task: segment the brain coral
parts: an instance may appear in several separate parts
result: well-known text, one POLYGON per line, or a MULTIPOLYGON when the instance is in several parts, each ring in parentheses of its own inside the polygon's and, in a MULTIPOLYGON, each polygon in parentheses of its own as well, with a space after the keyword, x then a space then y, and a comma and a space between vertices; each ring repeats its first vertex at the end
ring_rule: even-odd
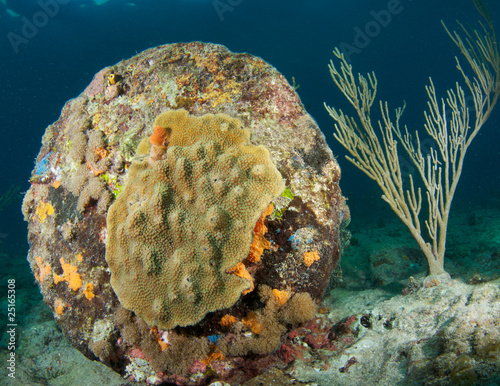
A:
POLYGON ((233 306, 243 292, 254 286, 251 281, 234 273, 235 267, 247 257, 253 238, 253 229, 257 221, 272 200, 284 190, 284 184, 265 147, 250 144, 250 131, 243 129, 240 121, 224 114, 207 114, 196 118, 183 109, 162 113, 155 121, 155 133, 150 137, 151 147, 140 144, 138 152, 129 169, 128 183, 108 211, 108 239, 106 247, 106 260, 111 270, 111 284, 122 305, 133 311, 149 324, 168 328, 195 324, 209 312, 233 306))

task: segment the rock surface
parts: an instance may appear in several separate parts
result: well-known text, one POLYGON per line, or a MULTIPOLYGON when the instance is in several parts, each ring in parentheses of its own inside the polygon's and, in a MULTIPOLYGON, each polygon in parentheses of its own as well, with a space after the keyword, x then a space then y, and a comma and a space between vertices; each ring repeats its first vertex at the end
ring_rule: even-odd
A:
MULTIPOLYGON (((208 366, 219 376, 229 378, 247 365, 246 359, 223 358, 213 343, 217 339, 258 339, 272 334, 264 343, 275 342, 287 326, 281 317, 287 306, 269 294, 286 292, 288 297, 305 292, 317 301, 322 298, 338 261, 346 237, 341 224, 349 220, 349 212, 339 187, 340 169, 316 123, 306 112, 294 90, 274 68, 260 59, 247 54, 235 54, 218 45, 199 43, 165 45, 147 50, 132 58, 100 71, 82 94, 66 103, 58 120, 47 128, 22 210, 28 223, 30 248, 28 259, 45 301, 52 309, 58 323, 69 340, 90 358, 97 358, 131 379, 150 376, 152 383, 168 380, 183 384, 202 383, 208 366), (182 108, 194 115, 223 113, 240 120, 250 132, 252 145, 265 145, 287 188, 274 203, 274 211, 260 226, 272 247, 265 250, 260 261, 251 271, 256 290, 244 296, 232 308, 210 314, 197 325, 171 332, 152 329, 134 316, 123 312, 111 287, 109 271, 104 257, 106 249, 106 213, 127 180, 127 172, 139 142, 152 133, 154 120, 160 113, 182 108), (168 352, 175 352, 172 341, 188 347, 191 339, 205 339, 203 351, 188 353, 178 371, 169 367, 168 352), (223 315, 234 316, 238 332, 227 334, 220 325, 223 315), (265 315, 273 334, 260 333, 265 315), (142 363, 145 351, 150 362, 142 363)), ((282 360, 276 355, 261 370, 282 360)), ((249 378, 250 372, 240 371, 238 380, 249 378)))
POLYGON ((312 338, 308 339, 311 350, 300 360, 296 361, 287 372, 296 379, 305 382, 314 382, 321 386, 372 384, 397 385, 420 385, 497 384, 500 378, 500 280, 478 285, 468 285, 456 279, 433 287, 423 288, 415 282, 407 287, 406 295, 394 296, 382 289, 361 291, 347 291, 335 290, 325 303, 332 310, 321 318, 324 325, 330 326, 340 319, 344 323, 328 329, 331 344, 314 347, 312 338))

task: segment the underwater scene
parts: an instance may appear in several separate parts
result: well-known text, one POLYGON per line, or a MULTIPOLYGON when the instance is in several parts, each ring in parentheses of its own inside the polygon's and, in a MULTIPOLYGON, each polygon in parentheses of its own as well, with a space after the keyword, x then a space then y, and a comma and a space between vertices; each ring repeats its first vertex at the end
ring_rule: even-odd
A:
POLYGON ((148 385, 210 386, 305 385, 500 385, 500 149, 500 49, 500 2, 493 0, 286 0, 0 0, 0 127, 3 145, 0 154, 0 291, 2 327, 0 350, 1 385, 148 385))

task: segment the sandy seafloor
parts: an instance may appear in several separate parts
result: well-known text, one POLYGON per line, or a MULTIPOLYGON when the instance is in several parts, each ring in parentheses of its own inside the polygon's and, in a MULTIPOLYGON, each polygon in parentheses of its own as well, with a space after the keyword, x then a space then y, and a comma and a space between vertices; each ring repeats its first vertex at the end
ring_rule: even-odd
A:
MULTIPOLYGON (((454 207, 450 222, 446 263, 446 268, 453 280, 427 289, 418 286, 425 275, 425 261, 408 232, 398 220, 391 217, 363 223, 354 218, 349 227, 353 238, 341 261, 342 276, 338 275, 339 284, 322 302, 323 322, 332 325, 351 317, 352 342, 338 351, 325 351, 302 342, 303 351, 300 357, 283 369, 273 369, 245 384, 250 385, 286 384, 331 385, 437 385, 500 384, 500 201, 464 210, 454 207)), ((16 305, 19 318, 19 331, 15 381, 5 377, 7 352, 4 348, 0 353, 2 364, 0 377, 13 385, 121 385, 130 383, 99 362, 88 360, 67 342, 58 328, 49 309, 43 302, 25 259, 11 251, 4 242, 0 247, 3 260, 12 264, 3 272, 17 272, 18 296, 16 305)))

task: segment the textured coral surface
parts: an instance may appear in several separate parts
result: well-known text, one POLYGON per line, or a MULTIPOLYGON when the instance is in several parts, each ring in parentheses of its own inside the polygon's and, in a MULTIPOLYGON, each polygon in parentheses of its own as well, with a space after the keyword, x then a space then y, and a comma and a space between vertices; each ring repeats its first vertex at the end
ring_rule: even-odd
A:
POLYGON ((183 109, 162 114, 156 119, 155 126, 161 125, 171 130, 168 149, 160 161, 148 162, 148 155, 139 154, 130 166, 127 185, 109 210, 107 218, 108 239, 106 249, 106 259, 111 272, 111 284, 122 305, 150 324, 165 328, 192 325, 199 321, 209 312, 230 307, 237 301, 242 293, 253 287, 253 282, 236 274, 231 270, 248 256, 253 237, 252 231, 258 219, 271 201, 284 190, 284 184, 265 147, 250 145, 248 130, 243 129, 240 122, 224 114, 191 116, 183 109))
MULTIPOLYGON (((345 236, 340 225, 350 217, 339 187, 340 169, 315 122, 304 109, 295 91, 281 74, 261 59, 247 54, 236 54, 217 44, 189 43, 155 47, 100 71, 82 94, 66 103, 58 120, 47 128, 23 205, 23 213, 28 222, 30 247, 28 258, 45 300, 52 310, 65 335, 87 356, 100 359, 122 373, 134 378, 139 368, 154 378, 188 384, 195 378, 200 385, 207 376, 233 373, 248 360, 225 358, 214 342, 235 337, 239 342, 254 339, 272 350, 279 341, 279 336, 291 321, 281 316, 291 306, 276 303, 271 296, 261 297, 263 287, 287 292, 291 302, 295 295, 306 292, 316 301, 323 296, 339 258, 345 236), (286 187, 282 194, 273 200, 270 214, 259 219, 267 204, 257 207, 248 222, 255 221, 247 236, 257 256, 235 265, 233 277, 246 289, 250 280, 257 289, 241 296, 232 307, 209 313, 196 325, 167 331, 147 329, 143 321, 134 317, 117 322, 118 299, 111 286, 109 268, 105 260, 108 209, 120 196, 134 167, 132 162, 139 144, 139 153, 149 151, 141 141, 152 134, 155 119, 163 112, 184 109, 194 116, 223 113, 239 121, 250 136, 249 142, 253 147, 265 146, 286 187), (187 347, 190 339, 205 339, 208 349, 185 356, 181 364, 168 360, 177 349, 173 342, 180 342, 187 347), (238 321, 226 332, 220 322, 225 315, 231 315, 238 321), (272 317, 267 324, 259 321, 269 311, 272 317)), ((242 378, 255 376, 256 372, 243 372, 242 378)), ((249 341, 245 350, 259 345, 249 341)), ((189 151, 180 149, 179 154, 185 158, 189 151)))

